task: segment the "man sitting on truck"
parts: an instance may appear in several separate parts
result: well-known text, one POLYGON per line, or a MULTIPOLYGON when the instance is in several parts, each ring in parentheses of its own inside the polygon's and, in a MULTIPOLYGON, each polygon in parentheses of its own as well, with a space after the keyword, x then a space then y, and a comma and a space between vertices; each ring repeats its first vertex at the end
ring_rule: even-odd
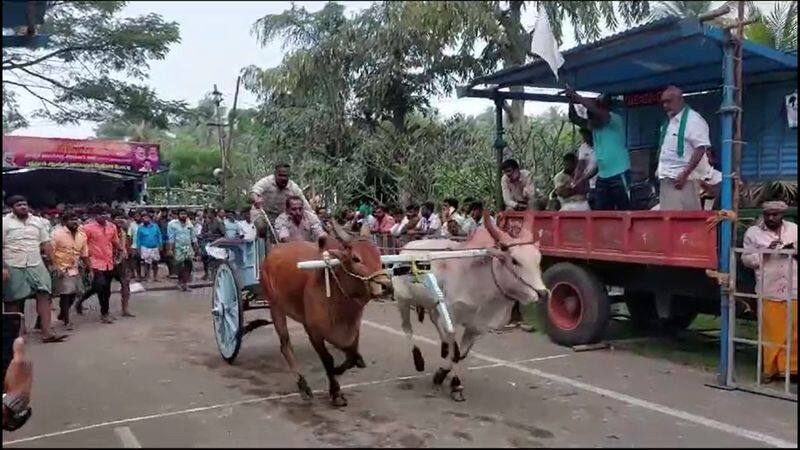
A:
POLYGON ((742 253, 742 261, 744 265, 755 270, 756 292, 763 296, 762 327, 763 340, 773 345, 762 347, 763 362, 762 369, 764 378, 768 383, 774 377, 786 372, 786 349, 774 346, 787 344, 787 299, 791 299, 791 312, 794 331, 791 344, 792 353, 789 373, 796 375, 797 369, 797 224, 783 220, 783 216, 788 207, 784 201, 770 201, 763 204, 763 216, 756 225, 750 227, 745 233, 743 244, 744 250, 775 249, 795 250, 794 255, 772 254, 760 254, 756 252, 742 253))
POLYGON ((700 182, 710 169, 705 151, 710 147, 709 128, 702 116, 685 104, 682 91, 674 86, 669 86, 662 93, 661 102, 668 115, 668 122, 660 127, 659 162, 656 175, 660 183, 660 210, 701 210, 700 193, 700 182))
POLYGON ((578 163, 578 159, 576 153, 568 153, 563 156, 563 162, 564 166, 563 170, 554 177, 555 192, 560 203, 560 211, 587 211, 590 209, 585 193, 581 192, 581 187, 573 187, 572 183, 578 163))
POLYGON ((612 102, 610 97, 604 94, 594 99, 585 98, 581 96, 572 88, 568 86, 564 94, 569 98, 569 107, 568 116, 570 121, 580 127, 592 130, 593 141, 597 168, 583 175, 573 184, 579 186, 597 174, 595 189, 595 207, 599 210, 631 210, 631 205, 629 188, 631 183, 629 154, 626 144, 626 133, 624 120, 618 113, 611 111, 612 102), (587 110, 588 120, 580 117, 575 108, 575 102, 583 105, 587 110))
POLYGON ((532 173, 527 170, 520 169, 519 163, 513 159, 507 159, 501 165, 501 169, 503 174, 501 180, 502 195, 506 209, 511 210, 521 211, 533 208, 535 200, 535 191, 532 173))

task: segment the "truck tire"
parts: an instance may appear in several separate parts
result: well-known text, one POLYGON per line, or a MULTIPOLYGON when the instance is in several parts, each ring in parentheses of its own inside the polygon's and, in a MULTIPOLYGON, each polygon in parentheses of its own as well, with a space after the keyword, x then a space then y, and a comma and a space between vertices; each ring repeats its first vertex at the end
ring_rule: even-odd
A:
POLYGON ((649 333, 654 332, 671 332, 682 331, 689 327, 696 318, 698 314, 698 310, 685 306, 678 308, 675 299, 672 300, 672 311, 670 317, 665 319, 659 319, 654 297, 653 293, 637 291, 638 292, 626 292, 626 306, 630 315, 631 322, 633 326, 637 331, 649 333))
POLYGON ((545 321, 545 331, 554 342, 561 345, 570 346, 596 343, 602 338, 610 318, 610 304, 606 291, 596 276, 586 269, 571 263, 564 262, 553 265, 544 272, 543 280, 551 294, 547 301, 539 304, 545 321))

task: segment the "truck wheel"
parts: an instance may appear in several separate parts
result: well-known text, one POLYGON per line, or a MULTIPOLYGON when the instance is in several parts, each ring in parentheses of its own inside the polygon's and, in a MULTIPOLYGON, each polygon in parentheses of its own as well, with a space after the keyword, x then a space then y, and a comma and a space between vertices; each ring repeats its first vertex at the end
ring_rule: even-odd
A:
POLYGON ((583 268, 571 263, 558 263, 547 269, 543 275, 543 281, 552 293, 547 301, 540 303, 545 321, 545 331, 552 340, 561 345, 569 346, 596 343, 602 338, 610 317, 610 302, 603 286, 595 275, 583 268))
POLYGON ((673 300, 671 317, 664 319, 659 319, 654 296, 651 292, 626 292, 626 306, 629 312, 632 324, 635 329, 642 332, 651 332, 656 331, 671 332, 684 330, 689 327, 698 315, 698 310, 686 306, 685 300, 681 302, 683 306, 679 308, 674 298, 673 300))

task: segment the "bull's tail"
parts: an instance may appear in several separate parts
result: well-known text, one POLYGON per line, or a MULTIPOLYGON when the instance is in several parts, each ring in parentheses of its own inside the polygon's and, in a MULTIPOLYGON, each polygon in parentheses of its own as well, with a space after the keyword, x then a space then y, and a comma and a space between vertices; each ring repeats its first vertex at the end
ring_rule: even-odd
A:
POLYGON ((421 306, 417 305, 419 306, 416 306, 416 309, 419 322, 422 323, 424 319, 425 313, 425 308, 421 306))

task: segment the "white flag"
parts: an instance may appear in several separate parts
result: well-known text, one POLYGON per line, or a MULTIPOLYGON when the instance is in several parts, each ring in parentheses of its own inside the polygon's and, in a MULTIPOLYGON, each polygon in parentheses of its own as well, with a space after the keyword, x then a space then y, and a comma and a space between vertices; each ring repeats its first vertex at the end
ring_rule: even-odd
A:
POLYGON ((558 81, 558 69, 564 64, 564 59, 559 51, 557 42, 552 32, 546 12, 540 7, 538 11, 538 16, 532 39, 532 52, 539 56, 549 65, 558 81))

